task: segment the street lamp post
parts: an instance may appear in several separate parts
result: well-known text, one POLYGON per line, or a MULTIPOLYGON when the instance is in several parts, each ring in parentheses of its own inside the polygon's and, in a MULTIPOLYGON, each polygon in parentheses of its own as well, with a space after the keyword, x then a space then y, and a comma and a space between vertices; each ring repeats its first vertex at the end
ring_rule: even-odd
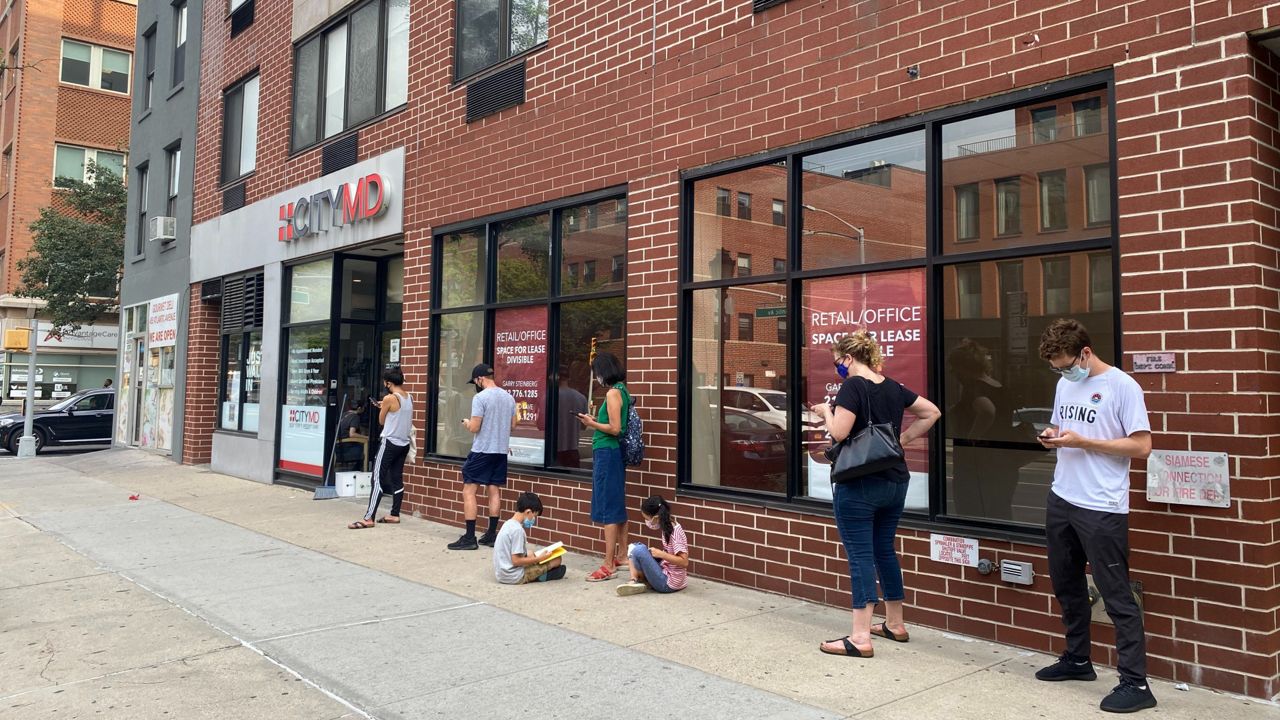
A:
POLYGON ((36 353, 38 337, 38 323, 36 317, 36 310, 33 304, 28 310, 28 316, 30 324, 30 334, 28 354, 28 363, 24 420, 24 432, 19 442, 17 458, 30 458, 36 456, 36 443, 33 430, 35 389, 36 361, 36 353))
MULTIPOLYGON (((866 265, 865 252, 865 231, 863 227, 854 225, 838 215, 828 210, 820 208, 807 204, 802 204, 801 208, 814 212, 818 212, 828 215, 857 233, 856 239, 858 243, 859 251, 859 265, 866 265)), ((844 237, 849 237, 836 233, 831 233, 844 237)))

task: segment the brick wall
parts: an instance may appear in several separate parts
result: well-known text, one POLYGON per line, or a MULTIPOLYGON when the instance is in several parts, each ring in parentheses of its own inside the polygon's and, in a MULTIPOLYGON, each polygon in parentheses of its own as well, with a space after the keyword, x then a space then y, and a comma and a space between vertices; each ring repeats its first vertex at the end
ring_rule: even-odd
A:
MULTIPOLYGON (((673 495, 676 439, 676 310, 680 171, 1100 69, 1115 68, 1124 350, 1175 350, 1181 373, 1144 377, 1158 448, 1225 450, 1233 457, 1233 504, 1223 511, 1146 504, 1139 462, 1132 515, 1135 577, 1145 584, 1152 673, 1260 697, 1277 693, 1276 548, 1271 479, 1280 474, 1275 429, 1265 423, 1280 407, 1276 294, 1275 72, 1271 58, 1249 44, 1243 33, 1280 23, 1263 3, 1211 1, 1187 5, 1132 2, 828 2, 793 0, 754 16, 749 3, 661 0, 655 3, 552 4, 547 47, 528 56, 527 103, 475 123, 464 123, 465 88, 452 84, 452 3, 413 4, 408 109, 359 132, 362 159, 392 147, 406 146, 406 298, 402 358, 412 392, 426 391, 431 227, 623 183, 629 184, 628 366, 632 388, 642 399, 650 450, 644 467, 628 472, 630 505, 653 491, 673 495)), ((695 574, 839 606, 848 604, 847 565, 829 517, 737 502, 680 496, 675 510, 694 537, 695 574)), ((249 203, 318 175, 317 150, 289 157, 290 53, 287 8, 262 2, 252 29, 230 41, 224 15, 210 2, 206 12, 195 204, 197 222, 218 214, 219 92, 256 66, 263 73, 258 172, 249 180, 249 203)), ((911 621, 1051 652, 1063 645, 1047 576, 1024 590, 928 558, 927 533, 905 530, 900 534, 911 621)), ((505 497, 530 489, 542 495, 549 510, 534 539, 554 537, 582 550, 601 552, 600 532, 588 523, 589 484, 516 473, 505 497)), ((461 523, 458 465, 431 461, 409 470, 408 507, 433 519, 461 523)), ((984 555, 1045 563, 1043 546, 983 540, 984 555)), ((206 443, 209 430, 191 433, 192 414, 200 407, 212 429, 213 402, 188 404, 188 442, 206 443)), ((1112 661, 1110 627, 1096 627, 1096 659, 1112 661)), ((217 382, 212 371, 188 379, 193 393, 217 382)))
POLYGON ((220 335, 220 304, 203 302, 200 298, 200 285, 193 285, 190 290, 190 308, 188 322, 188 341, 186 355, 186 390, 183 414, 183 442, 181 460, 183 464, 203 464, 211 462, 212 434, 218 414, 218 362, 220 335))

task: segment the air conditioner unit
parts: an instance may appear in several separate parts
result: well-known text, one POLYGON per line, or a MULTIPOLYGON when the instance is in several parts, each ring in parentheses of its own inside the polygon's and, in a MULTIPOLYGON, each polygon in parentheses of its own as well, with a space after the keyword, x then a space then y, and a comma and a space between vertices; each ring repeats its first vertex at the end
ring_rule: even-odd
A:
POLYGON ((147 236, 149 241, 172 242, 176 237, 176 217, 157 216, 149 219, 148 235, 147 236))

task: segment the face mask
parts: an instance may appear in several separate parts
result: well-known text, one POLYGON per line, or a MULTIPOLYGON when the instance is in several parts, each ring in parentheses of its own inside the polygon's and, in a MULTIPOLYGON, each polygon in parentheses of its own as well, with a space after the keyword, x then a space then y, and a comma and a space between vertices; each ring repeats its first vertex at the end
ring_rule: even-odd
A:
POLYGON ((533 517, 531 518, 524 518, 522 521, 522 525, 525 530, 528 530, 532 528, 536 525, 537 517, 533 517))
POLYGON ((660 521, 657 517, 653 517, 645 520, 645 524, 647 528, 655 530, 659 529, 660 525, 660 521))
POLYGON ((1089 375, 1089 370, 1076 364, 1061 372, 1061 376, 1069 382, 1080 382, 1086 379, 1089 375))
POLYGON ((849 375, 849 368, 843 364, 837 364, 835 369, 838 376, 842 379, 847 379, 849 375))
POLYGON ((475 383, 474 386, 474 391, 478 394, 483 391, 483 389, 480 385, 479 383, 475 383))

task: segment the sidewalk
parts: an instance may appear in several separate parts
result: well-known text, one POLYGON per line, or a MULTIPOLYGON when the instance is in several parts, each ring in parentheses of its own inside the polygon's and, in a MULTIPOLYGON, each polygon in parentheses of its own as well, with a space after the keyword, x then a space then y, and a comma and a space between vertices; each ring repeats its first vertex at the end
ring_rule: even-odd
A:
MULTIPOLYGON (((695 579, 679 596, 615 597, 612 583, 582 583, 599 558, 567 555, 568 580, 526 587, 503 587, 493 582, 489 551, 448 552, 457 528, 416 520, 364 531, 344 530, 364 509, 351 501, 313 501, 311 493, 231 478, 131 450, 0 462, 0 550, 6 558, 0 589, 0 718, 87 714, 110 717, 225 717, 253 714, 302 718, 611 717, 965 719, 1112 717, 1096 707, 1116 681, 1110 669, 1092 683, 1039 683, 1031 675, 1051 657, 914 626, 911 644, 877 643, 875 659, 859 660, 821 655, 817 642, 847 633, 848 611, 695 579), (245 680, 229 687, 227 673, 245 680)), ((1155 681, 1158 705, 1147 717, 1280 720, 1280 709, 1268 704, 1155 681)))

